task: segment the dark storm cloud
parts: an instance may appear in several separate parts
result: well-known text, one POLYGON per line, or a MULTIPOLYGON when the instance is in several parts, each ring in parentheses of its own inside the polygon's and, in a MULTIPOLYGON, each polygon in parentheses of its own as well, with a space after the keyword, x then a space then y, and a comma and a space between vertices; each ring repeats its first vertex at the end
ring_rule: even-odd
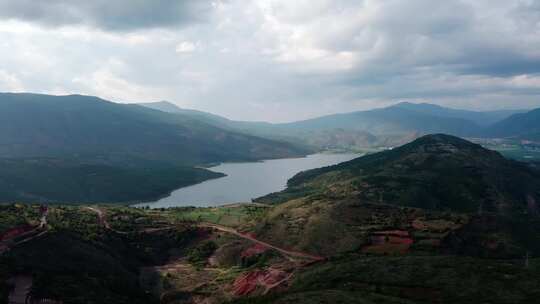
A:
POLYGON ((472 63, 465 67, 459 67, 457 70, 463 74, 486 75, 497 77, 504 77, 528 74, 536 74, 540 73, 540 59, 522 57, 512 58, 498 58, 494 57, 492 61, 479 58, 477 62, 472 63))
POLYGON ((204 20, 212 7, 211 1, 201 0, 92 0, 88 1, 70 0, 49 0, 45 1, 25 0, 0 0, 0 19, 13 19, 50 26, 79 25, 86 25, 107 30, 125 31, 149 28, 170 27, 179 27, 204 20))

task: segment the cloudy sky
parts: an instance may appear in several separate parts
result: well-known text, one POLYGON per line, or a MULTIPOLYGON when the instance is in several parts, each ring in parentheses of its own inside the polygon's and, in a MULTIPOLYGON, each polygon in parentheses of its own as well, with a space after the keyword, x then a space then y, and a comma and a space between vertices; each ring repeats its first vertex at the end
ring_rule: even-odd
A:
POLYGON ((290 121, 326 114, 379 107, 402 101, 427 102, 467 109, 540 108, 540 0, 258 0, 104 0, 82 1, 60 0, 0 0, 0 91, 23 91, 57 94, 77 93, 95 95, 118 102, 134 102, 167 100, 187 108, 194 108, 242 120, 290 121))

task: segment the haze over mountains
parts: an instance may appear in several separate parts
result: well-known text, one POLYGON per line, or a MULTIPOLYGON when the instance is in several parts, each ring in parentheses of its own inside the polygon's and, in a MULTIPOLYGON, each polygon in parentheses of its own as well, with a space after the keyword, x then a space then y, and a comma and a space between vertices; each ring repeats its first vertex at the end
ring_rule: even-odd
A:
POLYGON ((536 141, 540 140, 540 109, 536 109, 531 111, 510 116, 506 119, 496 123, 489 129, 488 134, 492 136, 507 137, 518 137, 523 139, 536 140, 536 141))
POLYGON ((534 111, 527 114, 528 110, 503 110, 482 112, 478 111, 458 110, 425 103, 419 104, 404 102, 385 108, 330 115, 302 121, 276 124, 260 122, 250 122, 234 121, 215 115, 203 112, 183 109, 167 102, 141 104, 145 106, 171 113, 182 113, 214 125, 256 135, 303 143, 318 148, 349 148, 387 146, 396 146, 407 142, 423 134, 442 133, 465 137, 524 137, 533 126, 539 124, 532 118, 526 127, 519 129, 521 117, 516 114, 529 115, 533 115, 534 111), (496 124, 507 124, 506 119, 515 121, 516 127, 511 131, 496 124))

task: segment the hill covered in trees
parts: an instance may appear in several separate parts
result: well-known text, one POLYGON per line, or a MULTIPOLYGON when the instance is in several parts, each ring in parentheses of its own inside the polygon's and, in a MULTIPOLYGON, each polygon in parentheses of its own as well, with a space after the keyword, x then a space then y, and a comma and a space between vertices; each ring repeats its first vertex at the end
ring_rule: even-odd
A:
POLYGON ((219 128, 184 115, 167 113, 135 105, 116 104, 96 97, 76 95, 58 96, 31 94, 7 94, 0 94, 0 159, 4 168, 0 173, 0 201, 4 202, 17 200, 41 202, 123 202, 154 199, 164 195, 176 188, 220 176, 204 169, 195 169, 194 166, 229 161, 249 161, 305 155, 308 151, 291 144, 257 137, 219 128))

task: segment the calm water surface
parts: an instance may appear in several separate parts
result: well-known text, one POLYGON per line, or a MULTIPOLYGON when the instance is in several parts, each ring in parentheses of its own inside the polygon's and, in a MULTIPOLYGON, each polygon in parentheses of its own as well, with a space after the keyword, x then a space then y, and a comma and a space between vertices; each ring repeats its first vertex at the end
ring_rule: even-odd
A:
POLYGON ((137 206, 149 206, 153 208, 162 208, 180 206, 196 206, 200 207, 215 206, 231 203, 244 202, 249 202, 254 198, 285 189, 287 180, 300 171, 327 166, 350 160, 359 156, 358 154, 314 154, 303 158, 268 160, 263 162, 245 163, 226 163, 210 168, 212 171, 225 173, 227 176, 176 190, 169 196, 152 203, 145 203, 137 206))

